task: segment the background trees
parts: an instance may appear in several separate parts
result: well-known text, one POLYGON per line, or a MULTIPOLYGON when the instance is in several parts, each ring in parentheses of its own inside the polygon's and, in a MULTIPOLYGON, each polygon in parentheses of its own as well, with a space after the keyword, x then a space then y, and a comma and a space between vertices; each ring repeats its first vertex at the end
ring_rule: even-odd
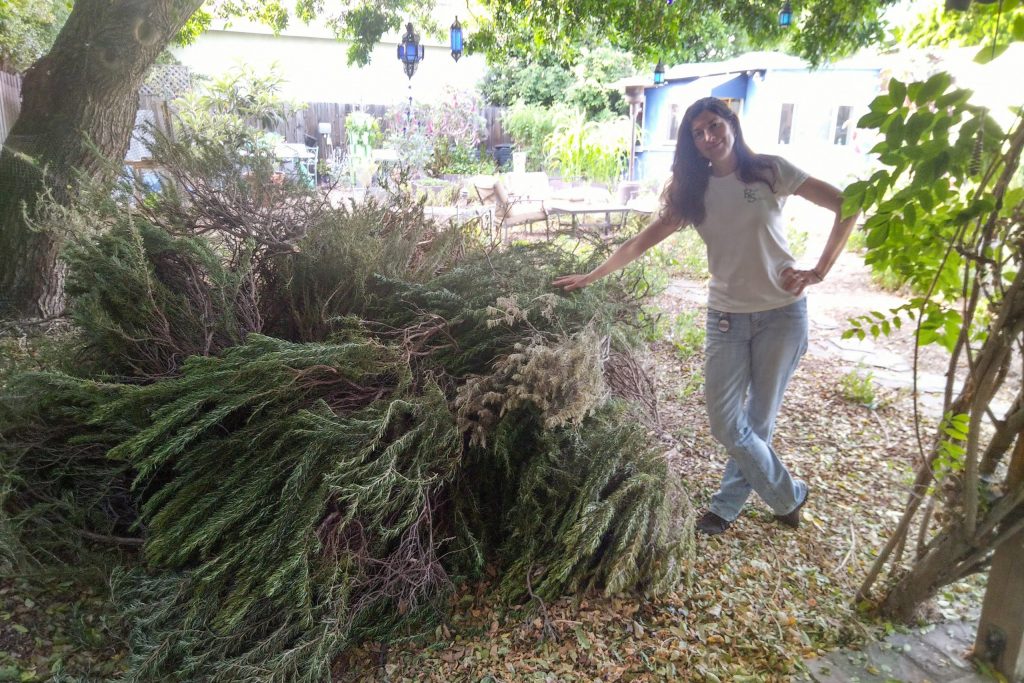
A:
POLYGON ((69 13, 71 4, 68 0, 10 0, 0 5, 0 70, 15 72, 24 70, 50 48, 69 13))
POLYGON ((895 0, 811 0, 793 4, 795 17, 793 33, 778 30, 778 13, 782 3, 757 3, 746 0, 702 0, 666 2, 636 2, 629 0, 481 0, 492 17, 473 38, 475 48, 487 51, 491 55, 520 55, 534 52, 542 46, 556 51, 572 63, 585 47, 607 44, 654 63, 661 57, 666 62, 699 61, 726 57, 746 49, 774 47, 785 42, 813 63, 882 41, 883 33, 881 11, 895 0))

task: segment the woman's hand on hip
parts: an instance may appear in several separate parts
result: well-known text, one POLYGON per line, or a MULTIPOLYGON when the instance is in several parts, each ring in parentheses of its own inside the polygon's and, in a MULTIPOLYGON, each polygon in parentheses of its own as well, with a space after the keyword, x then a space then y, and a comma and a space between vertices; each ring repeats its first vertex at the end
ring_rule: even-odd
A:
POLYGON ((822 282, 822 278, 815 269, 808 269, 804 270, 800 269, 787 268, 781 272, 781 282, 783 289, 794 295, 800 295, 808 285, 818 284, 822 282))
POLYGON ((555 278, 552 282, 553 286, 563 288, 566 292, 587 287, 590 283, 587 278, 588 274, 573 274, 571 275, 566 275, 555 278))

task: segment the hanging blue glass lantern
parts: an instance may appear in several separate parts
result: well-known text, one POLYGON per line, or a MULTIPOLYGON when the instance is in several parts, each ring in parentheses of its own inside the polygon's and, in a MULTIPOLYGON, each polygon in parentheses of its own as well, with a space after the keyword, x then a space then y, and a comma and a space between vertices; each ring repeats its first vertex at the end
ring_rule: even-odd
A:
POLYGON ((451 54, 454 60, 457 62, 461 56, 463 51, 463 31, 456 15, 454 23, 450 26, 450 38, 451 54))
POLYGON ((398 47, 398 59, 403 62, 405 72, 410 80, 413 75, 420 61, 422 61, 425 55, 425 47, 420 43, 419 34, 414 31, 411 21, 406 27, 406 32, 403 36, 401 44, 398 47))
POLYGON ((654 70, 654 85, 659 86, 663 85, 664 81, 665 71, 665 66, 660 58, 654 70))
POLYGON ((791 26, 792 22, 792 12, 791 3, 787 0, 783 4, 778 16, 779 26, 783 28, 787 28, 791 26))

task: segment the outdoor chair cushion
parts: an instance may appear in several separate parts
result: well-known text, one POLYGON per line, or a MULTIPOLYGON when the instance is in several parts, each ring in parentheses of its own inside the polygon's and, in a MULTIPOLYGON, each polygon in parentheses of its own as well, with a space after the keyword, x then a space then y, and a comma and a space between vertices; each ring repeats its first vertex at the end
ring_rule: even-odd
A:
POLYGON ((545 209, 543 200, 524 198, 510 194, 502 181, 492 176, 477 176, 471 181, 481 202, 486 204, 492 202, 496 205, 495 213, 498 223, 503 227, 507 227, 520 224, 547 220, 547 213, 545 209))
POLYGON ((501 180, 495 180, 494 187, 497 209, 497 216, 500 223, 503 227, 538 221, 546 221, 547 215, 543 200, 524 198, 512 195, 508 192, 501 180))

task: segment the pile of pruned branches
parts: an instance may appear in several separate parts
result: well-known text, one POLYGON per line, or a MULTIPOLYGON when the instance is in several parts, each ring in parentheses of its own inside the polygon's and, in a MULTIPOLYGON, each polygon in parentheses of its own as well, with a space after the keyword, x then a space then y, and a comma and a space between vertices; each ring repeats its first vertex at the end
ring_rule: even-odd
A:
POLYGON ((356 639, 408 633, 443 615, 450 586, 493 565, 502 573, 501 594, 547 598, 583 589, 662 591, 679 580, 692 550, 689 503, 647 427, 655 418, 653 392, 633 353, 638 308, 629 277, 565 297, 549 287, 553 275, 590 267, 589 259, 545 245, 493 250, 469 231, 440 228, 424 219, 422 206, 403 194, 334 209, 310 189, 269 181, 258 147, 225 163, 224 156, 246 147, 236 141, 220 150, 155 134, 154 147, 166 170, 164 190, 154 193, 131 181, 112 200, 108 190, 89 194, 68 222, 85 226, 68 249, 70 310, 76 328, 52 369, 11 376, 0 389, 0 466, 4 470, 2 549, 9 563, 79 560, 99 552, 120 563, 112 589, 131 631, 131 679, 324 681, 335 655, 356 639), (124 559, 123 547, 140 547, 141 555, 124 559))

